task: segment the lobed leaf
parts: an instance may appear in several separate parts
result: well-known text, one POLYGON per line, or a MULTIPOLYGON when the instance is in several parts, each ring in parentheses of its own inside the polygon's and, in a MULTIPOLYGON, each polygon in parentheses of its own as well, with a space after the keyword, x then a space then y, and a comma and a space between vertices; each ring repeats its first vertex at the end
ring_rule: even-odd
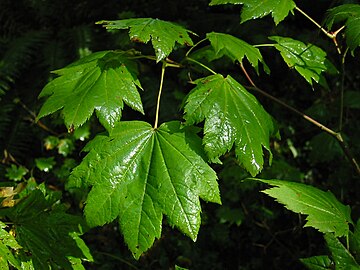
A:
POLYGON ((344 4, 329 10, 326 18, 325 23, 330 30, 334 23, 345 22, 346 27, 345 32, 347 45, 348 45, 352 52, 360 45, 360 4, 344 4))
POLYGON ((101 24, 108 29, 129 29, 129 36, 132 41, 146 43, 151 40, 156 56, 158 62, 167 57, 173 50, 176 43, 192 46, 193 44, 192 40, 187 33, 192 33, 192 32, 175 23, 170 22, 157 19, 147 18, 135 18, 131 19, 127 19, 114 21, 101 21, 96 24, 101 24))
POLYGON ((312 44, 305 44, 300 41, 285 37, 273 36, 268 38, 276 42, 275 47, 280 53, 289 68, 293 68, 311 85, 313 80, 318 83, 326 85, 326 81, 322 74, 324 72, 333 67, 326 58, 326 54, 323 50, 316 46, 312 44))
POLYGON ((242 62, 243 58, 246 57, 250 63, 256 70, 258 73, 258 65, 260 61, 262 63, 266 72, 269 73, 269 69, 265 63, 261 54, 259 50, 246 42, 231 35, 227 34, 212 32, 206 35, 215 51, 216 57, 221 57, 225 55, 235 62, 235 61, 242 62))
POLYGON ((124 102, 133 109, 143 113, 142 103, 137 88, 140 84, 136 77, 136 68, 133 61, 130 60, 126 52, 118 52, 105 51, 92 54, 60 70, 53 72, 59 76, 45 86, 39 97, 49 96, 39 112, 38 119, 62 109, 62 112, 66 126, 70 129, 77 128, 86 122, 95 111, 101 123, 106 129, 110 129, 120 120, 124 102))
POLYGON ((274 130, 272 119, 252 94, 249 93, 246 89, 230 76, 224 77, 218 74, 199 79, 195 81, 196 86, 189 94, 186 100, 185 111, 184 117, 187 125, 191 125, 201 122, 205 119, 203 143, 205 150, 209 158, 212 162, 216 162, 220 156, 224 154, 228 151, 235 145, 235 151, 237 158, 241 165, 254 176, 262 170, 264 162, 263 153, 263 147, 271 154, 270 150, 269 139, 274 130))
POLYGON ((203 159, 201 141, 192 128, 181 128, 179 122, 164 123, 157 129, 152 128, 150 124, 138 121, 121 122, 110 132, 109 136, 97 136, 85 150, 89 152, 82 162, 73 172, 71 177, 77 179, 73 182, 83 181, 92 186, 86 202, 85 215, 89 225, 94 226, 102 225, 110 222, 117 218, 125 240, 136 259, 152 245, 155 239, 161 237, 162 217, 166 215, 170 224, 177 227, 184 233, 195 240, 200 226, 200 214, 201 210, 199 197, 207 201, 220 203, 220 199, 216 174, 203 159))
POLYGON ((326 192, 311 186, 299 183, 279 180, 270 180, 254 179, 266 183, 275 187, 262 191, 282 204, 288 209, 294 212, 307 215, 305 227, 313 227, 323 233, 334 233, 335 236, 346 236, 349 232, 349 223, 352 224, 350 207, 340 203, 330 191, 326 192))
POLYGON ((326 270, 331 269, 332 262, 330 258, 327 256, 312 256, 314 257, 304 258, 299 260, 309 269, 312 270, 326 270))
POLYGON ((265 0, 267 1, 261 0, 212 0, 209 5, 230 4, 244 4, 241 13, 241 21, 242 23, 249 20, 263 17, 271 13, 272 16, 276 25, 286 18, 290 12, 292 13, 297 4, 292 0, 265 0))

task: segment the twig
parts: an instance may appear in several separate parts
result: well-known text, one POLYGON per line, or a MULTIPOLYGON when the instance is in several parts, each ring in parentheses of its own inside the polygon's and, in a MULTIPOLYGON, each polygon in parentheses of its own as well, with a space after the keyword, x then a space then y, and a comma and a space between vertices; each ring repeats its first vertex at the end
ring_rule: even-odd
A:
POLYGON ((162 93, 163 85, 165 70, 167 65, 165 61, 163 61, 162 64, 161 76, 159 89, 157 102, 156 113, 154 127, 154 129, 157 129, 158 125, 159 112, 160 106, 161 95, 162 93))

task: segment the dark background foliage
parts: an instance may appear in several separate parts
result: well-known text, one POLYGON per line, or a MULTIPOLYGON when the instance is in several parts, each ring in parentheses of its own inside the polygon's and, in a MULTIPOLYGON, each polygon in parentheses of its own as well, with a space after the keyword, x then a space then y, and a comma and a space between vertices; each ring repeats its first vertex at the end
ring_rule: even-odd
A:
MULTIPOLYGON (((45 182, 50 188, 63 191, 63 199, 69 206, 70 213, 81 214, 85 192, 67 190, 65 184, 69 172, 82 158, 81 150, 86 141, 78 140, 77 134, 68 134, 59 116, 48 117, 36 124, 35 117, 42 103, 37 97, 42 88, 52 77, 50 71, 60 68, 92 52, 109 49, 131 48, 126 32, 111 34, 93 23, 103 19, 109 20, 134 17, 151 17, 178 22, 199 35, 198 41, 208 32, 215 31, 233 34, 252 44, 268 43, 267 35, 283 35, 315 44, 327 51, 329 58, 339 70, 342 63, 332 43, 320 34, 316 28, 301 16, 290 16, 276 28, 270 17, 240 24, 240 6, 223 6, 209 7, 206 0, 161 1, 69 0, 0 0, 0 153, 2 161, 0 165, 0 181, 7 182, 6 169, 12 164, 25 166, 38 183, 45 182), (41 157, 53 157, 56 163, 52 172, 43 172, 37 169, 34 160, 41 157), (64 151, 44 145, 45 139, 53 135, 63 142, 64 151)), ((115 223, 89 231, 83 237, 94 255, 95 262, 87 265, 87 269, 168 269, 178 265, 192 269, 303 269, 298 259, 327 253, 322 235, 311 228, 303 229, 304 217, 291 213, 259 192, 261 185, 240 181, 249 175, 235 163, 234 155, 231 151, 223 158, 224 166, 214 167, 218 173, 223 205, 203 204, 203 223, 196 244, 169 226, 164 227, 162 236, 148 252, 136 262, 125 245, 115 223)), ((349 163, 334 140, 284 108, 261 96, 256 96, 268 112, 277 120, 282 138, 272 142, 274 157, 273 165, 264 169, 260 177, 301 181, 333 192, 342 202, 351 206, 354 218, 360 215, 360 185, 349 163)), ((263 55, 272 72, 271 76, 251 74, 258 86, 289 104, 307 113, 329 127, 337 129, 339 114, 340 75, 328 76, 329 89, 314 84, 313 89, 300 77, 289 69, 271 49, 263 49, 263 55)), ((357 57, 347 57, 346 61, 344 86, 345 92, 345 113, 343 130, 355 156, 359 158, 359 141, 360 135, 359 100, 352 97, 352 92, 360 89, 360 64, 357 57)), ((174 70, 167 73, 160 121, 180 118, 182 113, 179 109, 183 98, 190 89, 187 74, 174 70)), ((159 67, 145 60, 141 67, 143 88, 142 97, 147 114, 145 120, 152 123, 154 118, 159 74, 159 67)), ((297 3, 316 20, 321 23, 328 8, 352 1, 321 1, 302 1, 297 3)), ((215 63, 217 70, 224 74, 230 73, 246 85, 240 69, 224 59, 215 63)), ((101 128, 95 119, 91 119, 85 133, 89 139, 101 128)), ((124 120, 145 117, 125 109, 124 120)), ((170 56, 177 61, 184 52, 180 50, 170 56)), ((148 50, 152 52, 149 46, 137 45, 148 50)))

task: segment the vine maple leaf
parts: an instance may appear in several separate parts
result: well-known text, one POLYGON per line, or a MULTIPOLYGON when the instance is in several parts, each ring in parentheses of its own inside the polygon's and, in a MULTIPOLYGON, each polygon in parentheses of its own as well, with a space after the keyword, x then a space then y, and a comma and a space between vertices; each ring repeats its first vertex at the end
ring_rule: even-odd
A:
POLYGON ((61 109, 63 114, 65 123, 68 128, 76 128, 85 123, 95 110, 98 117, 101 123, 105 128, 110 129, 120 120, 124 102, 135 110, 144 113, 141 100, 136 87, 142 87, 136 77, 136 64, 131 60, 126 52, 120 52, 102 51, 90 55, 62 69, 53 72, 59 76, 45 86, 39 97, 49 96, 43 105, 38 115, 38 119, 61 109))
POLYGON ((168 122, 155 129, 148 123, 138 121, 120 122, 108 135, 97 136, 84 150, 89 152, 82 162, 73 172, 71 176, 75 182, 84 181, 92 187, 87 199, 85 209, 85 215, 89 226, 98 226, 112 221, 117 218, 126 243, 136 259, 152 245, 155 239, 160 237, 161 233, 163 214, 166 215, 170 224, 177 227, 184 233, 195 240, 200 226, 200 214, 201 210, 199 197, 207 201, 220 203, 220 199, 216 174, 203 159, 201 141, 192 128, 181 128, 180 122, 168 122))
POLYGON ((253 176, 260 172, 264 164, 263 151, 263 146, 270 153, 269 137, 274 131, 273 121, 254 96, 249 93, 246 89, 230 76, 224 78, 221 74, 216 74, 195 81, 196 86, 188 95, 184 109, 185 113, 184 117, 188 125, 202 122, 205 118, 203 143, 206 152, 211 161, 216 162, 220 156, 226 153, 235 143, 235 152, 238 160, 253 176))
POLYGON ((147 18, 134 18, 132 19, 128 19, 113 21, 101 21, 96 24, 103 24, 106 29, 129 29, 129 36, 132 41, 146 43, 151 40, 153 46, 155 50, 156 57, 158 62, 167 57, 172 51, 176 43, 192 46, 193 44, 192 40, 187 33, 194 33, 174 23, 157 19, 147 18))

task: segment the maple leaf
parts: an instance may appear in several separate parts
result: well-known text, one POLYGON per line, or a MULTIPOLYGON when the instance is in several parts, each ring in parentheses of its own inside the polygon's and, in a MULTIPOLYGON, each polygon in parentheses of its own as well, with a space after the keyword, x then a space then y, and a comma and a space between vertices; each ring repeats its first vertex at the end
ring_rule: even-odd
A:
POLYGON ((134 18, 132 19, 128 19, 112 21, 101 21, 96 24, 103 24, 106 29, 129 29, 129 36, 132 41, 146 43, 151 40, 156 56, 158 62, 167 57, 172 51, 176 43, 192 46, 193 42, 187 33, 194 33, 174 23, 157 19, 147 18, 134 18))
POLYGON ((230 76, 224 78, 221 74, 216 74, 195 81, 196 86, 188 95, 184 109, 185 113, 184 117, 187 125, 191 125, 202 122, 205 118, 203 143, 206 152, 211 161, 217 162, 219 157, 231 149, 235 143, 235 152, 238 160, 244 167, 248 171, 253 175, 255 175, 260 172, 264 164, 263 151, 263 147, 268 150, 271 156, 269 141, 269 137, 272 133, 274 129, 272 119, 252 94, 249 93, 246 89, 230 76))
POLYGON ((240 39, 228 34, 212 32, 207 34, 207 38, 210 40, 211 45, 214 49, 217 56, 220 57, 224 55, 228 56, 232 61, 237 61, 242 62, 243 58, 246 57, 250 63, 256 70, 258 73, 258 64, 260 61, 263 65, 266 72, 269 73, 269 69, 265 63, 261 54, 259 50, 251 45, 240 39))
POLYGON ((110 132, 109 136, 103 135, 97 136, 84 150, 89 152, 82 162, 72 173, 71 178, 76 178, 75 182, 84 182, 92 186, 86 202, 85 215, 89 226, 98 226, 112 221, 117 218, 126 243, 136 259, 152 245, 155 239, 160 237, 162 225, 162 215, 166 215, 170 224, 177 227, 184 233, 195 240, 200 226, 200 197, 206 201, 220 203, 220 199, 216 174, 203 159, 201 141, 192 128, 186 127, 182 129, 180 123, 175 121, 162 124, 159 128, 155 129, 145 122, 135 121, 127 122, 121 122, 110 132))
POLYGON ((293 11, 296 6, 295 2, 292 0, 265 0, 267 1, 261 0, 212 0, 209 5, 230 4, 244 4, 241 14, 241 21, 242 23, 251 19, 261 18, 271 13, 273 18, 276 25, 287 17, 289 13, 293 11))
POLYGON ((346 206, 339 202, 331 192, 326 192, 311 186, 300 183, 278 180, 273 180, 253 179, 255 180, 263 182, 276 187, 262 191, 282 204, 288 209, 296 213, 299 213, 307 215, 305 227, 313 227, 324 233, 334 233, 334 235, 338 237, 348 235, 349 231, 349 223, 353 224, 350 213, 351 211, 349 206, 346 206))
POLYGON ((133 109, 143 113, 142 101, 136 87, 142 87, 136 77, 136 66, 134 62, 129 59, 126 52, 120 52, 102 51, 90 55, 62 69, 52 72, 60 76, 47 84, 38 97, 49 96, 43 105, 38 115, 38 119, 61 109, 63 114, 65 123, 68 128, 76 128, 85 123, 95 110, 98 117, 101 123, 105 128, 110 129, 120 120, 124 102, 133 109))

